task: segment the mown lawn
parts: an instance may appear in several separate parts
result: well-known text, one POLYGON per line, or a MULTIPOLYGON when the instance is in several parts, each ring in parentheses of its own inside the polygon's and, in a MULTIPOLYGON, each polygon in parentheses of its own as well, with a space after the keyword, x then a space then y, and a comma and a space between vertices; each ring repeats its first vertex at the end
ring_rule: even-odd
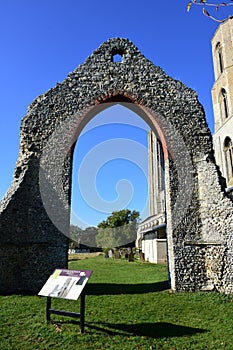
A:
MULTIPOLYGON (((102 255, 81 260, 71 260, 70 269, 89 269, 94 271, 87 285, 86 306, 86 317, 85 334, 80 334, 78 320, 55 315, 51 315, 52 320, 48 325, 45 320, 46 297, 16 295, 8 296, 0 296, 0 350, 37 349, 41 350, 52 349, 101 350, 105 349, 140 350, 164 349, 175 350, 233 349, 233 296, 227 296, 213 292, 209 293, 171 293, 167 288, 167 267, 162 265, 106 259, 102 255)), ((52 307, 74 311, 79 311, 79 302, 63 300, 54 298, 52 307)))

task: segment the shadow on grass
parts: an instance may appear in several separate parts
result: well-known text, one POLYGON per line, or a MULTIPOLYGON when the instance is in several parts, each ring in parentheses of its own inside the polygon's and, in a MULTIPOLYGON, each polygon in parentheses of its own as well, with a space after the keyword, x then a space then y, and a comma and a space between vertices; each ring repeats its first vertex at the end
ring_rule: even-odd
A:
POLYGON ((154 283, 136 284, 123 284, 101 283, 89 283, 86 287, 86 294, 89 295, 108 295, 129 294, 141 294, 155 292, 160 292, 166 290, 170 288, 168 281, 163 281, 161 282, 154 283))
POLYGON ((150 323, 128 324, 122 324, 98 323, 98 325, 94 323, 85 323, 88 327, 97 331, 104 332, 110 335, 123 335, 127 336, 131 335, 136 336, 141 336, 155 338, 165 338, 174 337, 191 336, 197 333, 203 333, 208 331, 203 329, 182 326, 164 322, 158 322, 156 323, 150 323))
MULTIPOLYGON (((86 295, 109 295, 130 294, 141 294, 155 292, 159 292, 167 290, 170 288, 169 281, 163 281, 161 282, 152 283, 138 284, 124 284, 102 283, 88 283, 85 288, 86 295)), ((25 296, 34 296, 36 292, 30 292, 22 290, 18 292, 0 293, 0 296, 20 295, 25 296)))

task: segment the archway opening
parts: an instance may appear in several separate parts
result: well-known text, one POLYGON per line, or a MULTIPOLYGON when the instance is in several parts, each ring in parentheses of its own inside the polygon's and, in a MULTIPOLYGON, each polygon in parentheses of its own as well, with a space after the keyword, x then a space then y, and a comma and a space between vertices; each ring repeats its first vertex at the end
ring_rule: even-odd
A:
POLYGON ((228 104, 227 93, 225 89, 223 88, 222 87, 219 98, 221 114, 222 120, 223 122, 227 119, 229 115, 228 108, 228 104))
POLYGON ((233 182, 233 144, 231 139, 229 138, 231 137, 226 137, 224 143, 225 161, 227 173, 227 181, 228 185, 231 185, 233 182))
MULTIPOLYGON (((148 125, 149 118, 145 121, 145 113, 140 111, 140 107, 136 106, 125 98, 118 102, 117 97, 104 104, 105 109, 93 116, 83 129, 78 139, 74 150, 73 161, 71 205, 72 212, 71 217, 71 226, 78 237, 76 251, 83 249, 93 249, 90 245, 98 246, 98 232, 94 229, 113 212, 127 209, 140 212, 140 219, 137 223, 137 231, 134 235, 135 244, 141 259, 154 263, 167 263, 166 222, 165 195, 165 184, 164 143, 160 138, 155 128, 148 125), (75 232, 74 227, 78 227, 75 232)), ((133 242, 127 240, 122 245, 127 246, 133 242)), ((118 241, 115 245, 119 248, 118 241)))
POLYGON ((224 67, 223 58, 222 51, 222 47, 219 41, 216 46, 216 49, 215 49, 217 53, 218 61, 218 66, 219 76, 223 71, 224 67))

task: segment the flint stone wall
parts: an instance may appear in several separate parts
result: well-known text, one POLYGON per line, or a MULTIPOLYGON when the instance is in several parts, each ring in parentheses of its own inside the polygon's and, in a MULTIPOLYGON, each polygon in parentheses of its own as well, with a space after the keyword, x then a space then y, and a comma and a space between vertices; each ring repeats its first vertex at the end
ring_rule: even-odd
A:
POLYGON ((29 107, 27 115, 22 119, 20 139, 20 150, 11 187, 2 201, 0 208, 0 293, 29 292, 37 293, 53 270, 57 268, 67 267, 67 239, 65 235, 69 230, 69 208, 71 193, 72 157, 75 142, 82 129, 95 114, 107 106, 106 102, 127 104, 128 108, 135 110, 160 137, 165 155, 168 258, 172 289, 176 291, 217 290, 229 293, 233 292, 232 272, 233 268, 232 224, 233 220, 231 199, 227 198, 221 187, 221 178, 215 163, 211 134, 206 122, 204 112, 195 92, 165 74, 161 69, 145 58, 128 39, 115 38, 103 43, 90 57, 61 83, 36 99, 29 107), (113 62, 113 57, 116 53, 122 55, 122 62, 113 62))

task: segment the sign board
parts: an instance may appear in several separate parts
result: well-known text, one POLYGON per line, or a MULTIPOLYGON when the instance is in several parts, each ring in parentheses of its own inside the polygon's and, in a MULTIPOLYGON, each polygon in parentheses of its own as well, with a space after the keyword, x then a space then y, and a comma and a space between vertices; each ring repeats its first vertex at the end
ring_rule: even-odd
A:
POLYGON ((85 286, 92 273, 92 270, 76 270, 60 269, 56 269, 46 282, 41 290, 38 295, 42 296, 62 298, 66 299, 77 300, 85 286))

